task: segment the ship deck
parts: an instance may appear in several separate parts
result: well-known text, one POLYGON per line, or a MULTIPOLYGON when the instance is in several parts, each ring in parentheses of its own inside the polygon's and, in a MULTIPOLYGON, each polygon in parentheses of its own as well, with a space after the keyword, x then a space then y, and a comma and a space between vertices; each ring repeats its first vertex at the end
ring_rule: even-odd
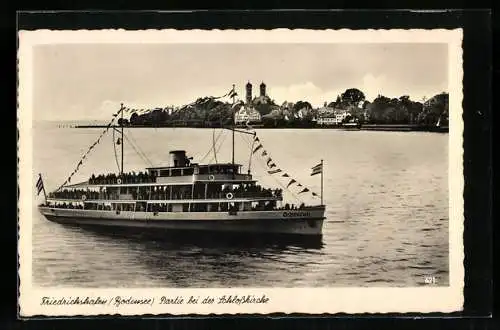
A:
POLYGON ((179 186, 192 185, 196 183, 212 183, 216 182, 232 184, 245 183, 253 183, 257 180, 244 180, 238 179, 234 180, 228 179, 218 179, 216 178, 213 180, 208 179, 204 180, 203 179, 186 181, 170 182, 165 181, 163 182, 134 183, 120 183, 122 184, 114 183, 90 183, 86 181, 74 184, 64 186, 63 189, 81 189, 92 188, 115 187, 147 187, 154 186, 152 187, 161 186, 179 186))
POLYGON ((229 199, 225 198, 213 199, 181 199, 159 200, 143 200, 125 199, 115 200, 93 199, 84 199, 86 200, 78 199, 50 198, 47 198, 47 201, 58 202, 66 202, 71 203, 75 202, 96 203, 128 203, 145 202, 149 204, 173 203, 177 204, 192 203, 217 203, 240 202, 254 202, 275 200, 278 201, 283 200, 278 197, 245 197, 243 198, 235 198, 229 199))

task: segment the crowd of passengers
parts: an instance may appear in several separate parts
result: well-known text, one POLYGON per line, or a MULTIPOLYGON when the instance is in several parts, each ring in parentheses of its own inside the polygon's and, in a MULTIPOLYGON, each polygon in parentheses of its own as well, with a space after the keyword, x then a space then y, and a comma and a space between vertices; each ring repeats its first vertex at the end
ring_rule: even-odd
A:
MULTIPOLYGON (((139 187, 136 189, 130 189, 130 193, 134 200, 161 200, 198 199, 205 199, 204 189, 196 190, 194 195, 190 189, 178 189, 171 192, 170 187, 164 186, 152 188, 144 187, 139 187)), ((267 189, 257 185, 241 185, 234 189, 227 187, 221 190, 208 189, 206 199, 227 199, 247 197, 265 197, 282 198, 283 189, 267 189)), ((112 191, 105 190, 100 193, 96 191, 80 189, 74 189, 70 190, 63 190, 49 193, 49 198, 70 199, 82 199, 85 195, 85 199, 96 200, 96 199, 111 200, 118 199, 117 193, 112 191)))
POLYGON ((311 207, 309 206, 307 206, 303 203, 302 202, 299 206, 293 205, 295 204, 290 204, 286 203, 283 207, 276 208, 276 210, 298 210, 303 209, 311 207))
POLYGON ((247 186, 239 185, 236 189, 232 189, 228 187, 224 188, 221 194, 219 194, 219 197, 225 196, 229 193, 231 193, 236 197, 272 197, 281 198, 283 190, 281 189, 266 189, 259 185, 245 185, 247 186))
POLYGON ((128 173, 123 173, 123 175, 119 176, 114 173, 110 173, 105 175, 101 174, 96 177, 93 173, 89 180, 89 184, 117 184, 120 177, 123 183, 150 183, 155 182, 155 177, 153 174, 149 174, 145 172, 141 172, 137 173, 133 172, 128 173))
MULTIPOLYGON (((228 205, 228 203, 214 203, 210 204, 191 204, 191 212, 217 212, 238 211, 239 209, 238 205, 228 205)), ((110 211, 112 210, 111 206, 94 203, 89 203, 84 205, 80 203, 64 203, 52 204, 41 204, 45 206, 49 206, 54 208, 71 209, 100 210, 110 211)), ((314 206, 307 206, 303 203, 298 206, 286 203, 284 207, 276 207, 276 202, 274 201, 264 203, 260 203, 250 209, 254 211, 291 210, 298 210, 310 208, 314 206)), ((165 203, 161 204, 149 204, 147 211, 152 212, 172 212, 172 204, 165 203)), ((134 211, 134 204, 121 204, 117 207, 123 211, 134 211)), ((138 205, 135 211, 146 211, 143 205, 138 205)), ((183 212, 189 212, 187 203, 184 207, 183 212)))
POLYGON ((71 209, 84 209, 84 206, 81 204, 65 203, 61 203, 63 204, 58 204, 46 205, 54 208, 71 209))
POLYGON ((99 197, 99 193, 95 191, 86 190, 80 189, 76 189, 72 190, 63 190, 49 193, 49 198, 71 199, 80 199, 84 196, 84 194, 87 199, 98 199, 99 197))
MULTIPOLYGON (((148 187, 140 187, 136 190, 132 190, 131 193, 133 199, 140 200, 163 200, 196 199, 205 199, 205 194, 204 189, 195 189, 194 194, 190 188, 184 189, 171 190, 169 186, 160 186, 153 188, 150 193, 148 187)), ((232 194, 232 198, 251 197, 269 197, 282 198, 282 189, 266 189, 258 185, 248 185, 246 186, 239 186, 234 189, 227 187, 222 190, 208 189, 206 197, 208 199, 227 199, 230 192, 232 194)))

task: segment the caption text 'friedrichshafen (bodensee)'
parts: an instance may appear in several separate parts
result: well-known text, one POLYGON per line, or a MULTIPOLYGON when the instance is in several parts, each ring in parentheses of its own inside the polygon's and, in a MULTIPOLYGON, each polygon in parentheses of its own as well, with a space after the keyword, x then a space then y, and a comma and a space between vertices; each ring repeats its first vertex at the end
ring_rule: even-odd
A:
POLYGON ((72 305, 91 305, 112 306, 117 307, 131 305, 148 305, 153 306, 154 304, 161 305, 184 305, 207 304, 233 304, 237 305, 248 304, 264 304, 269 302, 269 298, 264 294, 258 296, 254 295, 234 295, 204 296, 173 296, 145 297, 123 296, 103 297, 99 296, 95 297, 90 297, 86 296, 82 297, 42 297, 39 305, 49 306, 72 305))

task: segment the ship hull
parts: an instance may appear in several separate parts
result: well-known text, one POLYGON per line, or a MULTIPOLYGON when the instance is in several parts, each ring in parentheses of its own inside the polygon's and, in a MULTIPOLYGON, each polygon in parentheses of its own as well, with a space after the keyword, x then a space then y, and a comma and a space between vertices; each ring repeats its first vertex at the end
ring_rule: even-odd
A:
POLYGON ((324 207, 299 210, 253 211, 242 211, 232 214, 225 212, 161 212, 157 213, 149 212, 131 212, 123 211, 118 213, 114 211, 84 210, 40 207, 40 212, 50 221, 60 223, 86 226, 117 227, 142 230, 150 230, 212 232, 220 232, 246 234, 256 233, 265 234, 278 234, 308 236, 321 236, 324 218, 324 207))

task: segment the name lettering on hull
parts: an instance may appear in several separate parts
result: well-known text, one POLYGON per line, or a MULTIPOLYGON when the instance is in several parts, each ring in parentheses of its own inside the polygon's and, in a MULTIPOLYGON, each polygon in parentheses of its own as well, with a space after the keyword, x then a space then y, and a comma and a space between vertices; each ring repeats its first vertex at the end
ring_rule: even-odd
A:
POLYGON ((311 215, 311 213, 309 212, 283 212, 283 217, 310 217, 311 215))

